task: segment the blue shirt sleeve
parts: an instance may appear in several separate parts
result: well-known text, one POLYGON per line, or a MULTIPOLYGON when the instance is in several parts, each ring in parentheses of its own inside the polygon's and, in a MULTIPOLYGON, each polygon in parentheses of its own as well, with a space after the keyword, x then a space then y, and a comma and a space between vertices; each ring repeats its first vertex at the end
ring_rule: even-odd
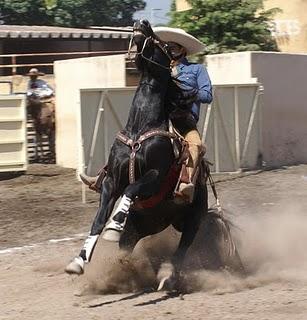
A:
POLYGON ((37 79, 37 81, 38 87, 43 88, 48 88, 52 90, 54 89, 50 86, 50 84, 49 86, 47 82, 41 79, 37 79))
POLYGON ((213 98, 212 95, 212 86, 208 73, 206 69, 203 65, 199 64, 198 67, 197 79, 198 89, 197 100, 202 103, 211 103, 213 98))

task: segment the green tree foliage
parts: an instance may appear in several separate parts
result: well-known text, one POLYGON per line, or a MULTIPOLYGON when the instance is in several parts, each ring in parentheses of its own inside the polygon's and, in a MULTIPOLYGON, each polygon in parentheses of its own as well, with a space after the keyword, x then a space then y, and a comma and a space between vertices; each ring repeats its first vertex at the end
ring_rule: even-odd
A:
POLYGON ((128 26, 133 24, 133 14, 137 11, 145 8, 145 2, 142 0, 0 0, 0 10, 4 24, 31 25, 51 25, 73 27, 86 27, 92 25, 103 26, 128 26))
POLYGON ((270 32, 270 22, 273 16, 279 9, 264 10, 262 0, 187 0, 192 6, 191 10, 180 12, 176 12, 174 8, 171 11, 171 19, 170 26, 181 28, 195 36, 207 45, 207 52, 212 54, 217 53, 241 51, 278 51, 277 46, 275 41, 270 32))

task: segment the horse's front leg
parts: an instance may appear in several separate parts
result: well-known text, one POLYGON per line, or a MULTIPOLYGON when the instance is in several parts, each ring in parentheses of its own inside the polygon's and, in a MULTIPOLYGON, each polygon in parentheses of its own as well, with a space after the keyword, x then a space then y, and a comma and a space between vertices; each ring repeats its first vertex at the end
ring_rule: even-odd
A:
POLYGON ((133 202, 137 196, 145 197, 149 197, 157 192, 161 184, 162 179, 163 175, 159 174, 158 170, 152 169, 134 183, 127 186, 124 191, 120 202, 116 209, 113 212, 106 226, 103 236, 105 240, 118 242, 119 241, 124 230, 130 209, 133 202))
POLYGON ((50 159, 51 161, 55 161, 55 132, 54 128, 50 128, 48 134, 48 142, 50 155, 50 159))
POLYGON ((78 256, 76 257, 66 266, 65 271, 70 274, 77 274, 79 275, 84 273, 85 263, 89 263, 90 261, 99 237, 113 209, 115 203, 118 197, 114 193, 114 185, 112 180, 109 176, 103 181, 102 188, 102 192, 100 201, 100 205, 94 220, 92 224, 91 230, 85 241, 83 246, 78 256))
POLYGON ((35 127, 35 161, 39 161, 40 159, 40 155, 41 149, 40 151, 41 145, 41 141, 39 137, 39 134, 38 134, 36 126, 35 127))

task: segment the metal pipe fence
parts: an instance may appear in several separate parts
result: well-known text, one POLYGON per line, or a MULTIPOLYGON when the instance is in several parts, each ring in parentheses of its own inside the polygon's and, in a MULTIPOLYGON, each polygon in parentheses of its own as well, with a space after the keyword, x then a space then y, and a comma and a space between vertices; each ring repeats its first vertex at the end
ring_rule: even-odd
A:
POLYGON ((88 56, 98 56, 107 55, 122 54, 126 54, 127 50, 107 50, 103 51, 99 51, 65 52, 55 52, 33 53, 7 54, 1 54, 0 57, 0 69, 4 69, 11 68, 11 74, 14 75, 18 74, 18 68, 31 67, 39 67, 37 66, 52 67, 53 65, 53 61, 58 60, 56 57, 64 56, 73 58, 77 56, 81 57, 88 56), (41 62, 35 63, 17 63, 17 60, 20 60, 22 58, 26 58, 29 57, 50 57, 49 62, 39 63, 41 62), (1 60, 5 60, 8 59, 11 61, 8 63, 2 62, 1 60))

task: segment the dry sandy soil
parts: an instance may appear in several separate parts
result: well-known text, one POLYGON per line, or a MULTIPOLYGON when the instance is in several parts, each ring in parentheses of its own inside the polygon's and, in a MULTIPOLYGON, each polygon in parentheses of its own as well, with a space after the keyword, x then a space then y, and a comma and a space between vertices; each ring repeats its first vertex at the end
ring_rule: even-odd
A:
POLYGON ((65 264, 78 253, 96 210, 98 198, 96 194, 87 192, 87 204, 81 204, 81 188, 73 170, 65 169, 52 165, 31 165, 26 174, 18 177, 3 177, 0 181, 0 298, 1 304, 0 319, 140 319, 227 319, 258 320, 307 319, 307 165, 283 168, 269 171, 230 175, 216 176, 218 189, 226 215, 234 224, 233 233, 238 242, 240 253, 249 274, 244 280, 227 273, 212 273, 201 270, 190 270, 187 274, 190 292, 184 295, 168 294, 164 292, 155 292, 155 278, 147 256, 156 257, 169 254, 175 246, 177 234, 170 228, 161 235, 146 239, 138 247, 130 262, 118 263, 116 244, 100 241, 92 261, 83 277, 67 276, 63 271, 65 264))

